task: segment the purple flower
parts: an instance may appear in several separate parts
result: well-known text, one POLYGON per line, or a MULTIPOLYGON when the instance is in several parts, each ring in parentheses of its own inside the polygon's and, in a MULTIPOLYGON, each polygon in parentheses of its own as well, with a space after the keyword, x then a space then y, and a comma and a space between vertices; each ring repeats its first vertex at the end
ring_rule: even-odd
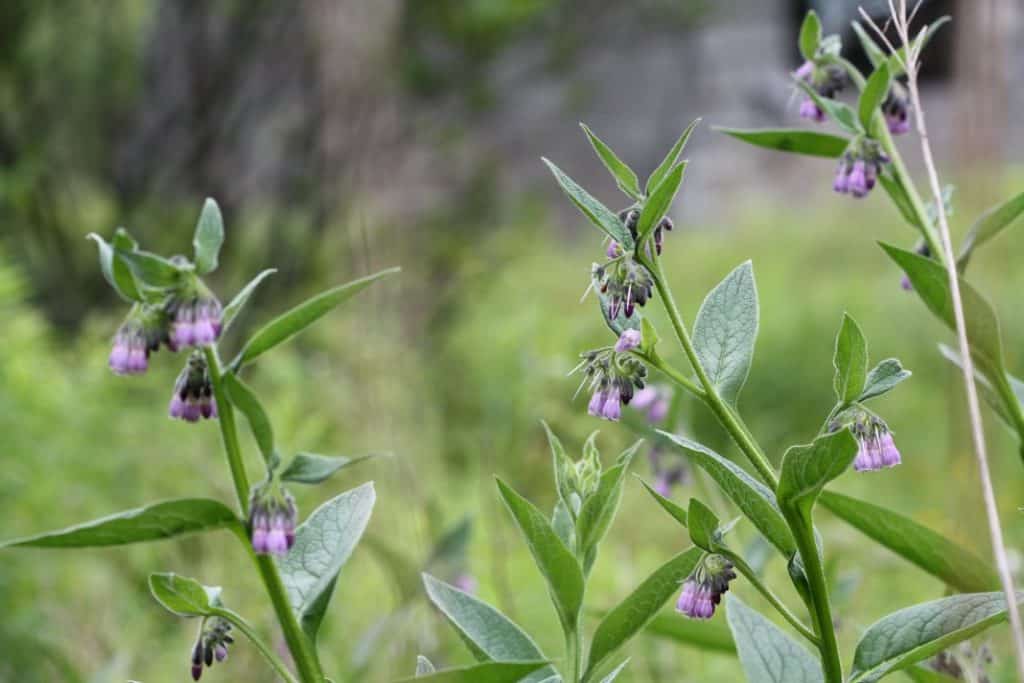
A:
POLYGON ((713 616, 723 594, 729 590, 729 582, 737 577, 732 564, 721 555, 712 554, 704 557, 685 582, 676 606, 677 610, 692 619, 705 620, 713 616))
POLYGON ((216 341, 219 337, 222 328, 221 317, 222 311, 220 302, 209 291, 206 290, 188 299, 178 298, 172 300, 167 309, 171 318, 170 341, 177 348, 206 346, 216 341))
POLYGON ((832 188, 837 192, 859 198, 865 197, 875 186, 883 165, 889 162, 888 158, 880 149, 876 141, 866 140, 854 146, 843 155, 838 164, 832 188))
POLYGON ((143 374, 148 368, 148 359, 151 353, 157 351, 163 342, 170 346, 168 332, 167 319, 163 312, 157 307, 135 304, 115 335, 108 361, 109 366, 114 373, 122 375, 143 374))
POLYGON ((599 390, 595 390, 588 405, 588 414, 595 417, 601 417, 605 401, 606 401, 608 392, 599 390))
MULTIPOLYGON (((842 68, 835 65, 819 66, 810 61, 805 61, 792 75, 796 80, 805 82, 822 98, 833 99, 845 86, 848 78, 842 68)), ((803 118, 820 123, 826 120, 825 112, 818 105, 813 98, 809 96, 802 100, 799 110, 799 115, 803 118)))
POLYGON ((634 329, 626 329, 621 334, 614 348, 617 353, 625 353, 639 347, 641 343, 641 331, 634 329))
POLYGON ((850 194, 855 197, 860 198, 865 197, 868 193, 869 189, 865 163, 862 159, 858 159, 853 164, 847 179, 847 183, 850 194))
POLYGON ((206 362, 201 352, 194 352, 190 356, 185 366, 177 378, 168 411, 170 417, 191 422, 217 417, 218 413, 206 362))
POLYGON ((610 421, 618 421, 621 416, 621 400, 619 392, 612 391, 608 394, 602 407, 600 417, 610 421))
POLYGON ((799 110, 800 117, 806 119, 819 123, 823 123, 826 119, 825 113, 812 98, 808 97, 801 102, 799 110))
POLYGON ((901 464, 901 456, 899 451, 896 447, 892 435, 882 421, 873 417, 867 421, 853 424, 852 430, 858 442, 858 451, 853 464, 856 471, 860 472, 877 470, 894 467, 901 464))
POLYGON ((617 258, 623 254, 622 250, 620 246, 616 241, 612 240, 611 242, 610 240, 606 249, 606 255, 609 259, 613 259, 617 258))
POLYGON ((586 376, 583 383, 588 384, 592 393, 588 406, 588 413, 593 416, 612 421, 620 420, 622 405, 628 405, 633 398, 636 390, 643 389, 647 373, 647 369, 640 360, 630 354, 621 354, 612 348, 605 348, 582 354, 583 360, 574 372, 583 368, 586 376))
POLYGON ((667 392, 663 388, 652 386, 646 386, 636 393, 631 401, 631 405, 638 410, 645 411, 648 421, 653 424, 660 424, 667 416, 671 404, 667 392))
POLYGON ((249 523, 250 529, 250 537, 254 552, 258 554, 268 554, 280 556, 286 555, 295 542, 295 529, 297 521, 297 509, 292 496, 275 481, 271 481, 254 491, 251 498, 249 523))

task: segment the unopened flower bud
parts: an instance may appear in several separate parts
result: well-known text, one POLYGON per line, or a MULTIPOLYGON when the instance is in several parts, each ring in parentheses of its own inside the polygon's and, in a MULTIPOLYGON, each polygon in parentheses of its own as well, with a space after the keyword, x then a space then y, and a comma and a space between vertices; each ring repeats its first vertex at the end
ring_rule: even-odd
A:
POLYGON ((737 577, 732 564, 722 555, 712 554, 705 556, 686 580, 677 603, 677 610, 690 618, 703 620, 709 619, 714 615, 716 606, 720 603, 722 595, 729 590, 729 583, 737 577))
POLYGON ((109 359, 109 366, 115 374, 144 374, 148 368, 148 360, 151 353, 157 351, 162 343, 169 343, 167 318, 159 308, 147 305, 135 304, 115 335, 109 359))
POLYGON ((217 409, 207 365, 205 358, 201 352, 196 351, 191 354, 185 366, 177 378, 168 411, 171 418, 184 420, 190 422, 196 422, 201 418, 206 419, 218 417, 217 409))
POLYGON ((219 338, 222 326, 221 318, 222 310, 220 302, 202 283, 197 281, 194 291, 183 292, 170 300, 166 310, 171 320, 170 333, 171 343, 178 348, 207 346, 219 338))
POLYGON ((249 521, 251 543, 255 552, 259 554, 285 555, 294 544, 297 519, 297 510, 293 497, 275 481, 271 481, 254 490, 251 498, 249 521))

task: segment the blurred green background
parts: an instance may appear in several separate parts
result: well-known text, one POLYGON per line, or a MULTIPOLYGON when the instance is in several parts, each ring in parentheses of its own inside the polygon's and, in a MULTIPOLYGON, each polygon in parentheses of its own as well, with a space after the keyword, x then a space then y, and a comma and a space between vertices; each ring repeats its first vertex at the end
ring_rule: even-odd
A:
MULTIPOLYGON (((550 458, 539 420, 546 419, 574 453, 594 428, 607 463, 635 437, 628 427, 589 419, 569 372, 581 351, 610 342, 592 298, 579 303, 601 242, 558 194, 536 158, 546 153, 615 208, 614 190, 574 124, 584 118, 644 174, 691 117, 727 124, 793 120, 784 73, 793 64, 791 16, 802 3, 769 3, 770 9, 646 0, 629 11, 605 1, 352 2, 69 2, 14 0, 0 8, 0 495, 8 504, 3 539, 55 528, 171 496, 233 496, 215 425, 171 422, 165 408, 182 359, 158 353, 144 378, 116 378, 105 368, 110 339, 125 309, 104 286, 87 233, 126 225, 148 249, 186 251, 203 196, 214 195, 223 205, 229 236, 213 284, 224 301, 261 267, 278 267, 224 343, 234 349, 254 326, 317 289, 397 263, 403 274, 382 282, 253 369, 251 380, 271 413, 282 448, 346 455, 389 451, 318 488, 294 491, 305 514, 333 493, 373 479, 379 498, 366 539, 345 568, 320 640, 326 667, 335 680, 387 681, 412 674, 419 652, 439 665, 467 663, 470 656, 410 581, 446 532, 473 519, 464 560, 430 567, 447 580, 466 569, 480 581, 480 593, 535 634, 550 657, 562 653, 557 620, 528 554, 494 492, 496 473, 548 509, 553 503, 550 458), (748 86, 738 103, 706 74, 740 68, 715 59, 709 42, 731 29, 769 36, 775 51, 756 66, 777 79, 748 86), (618 77, 635 64, 657 65, 674 80, 640 84, 658 91, 657 100, 631 100, 637 86, 618 77), (702 51, 704 75, 678 64, 702 51), (626 53, 640 36, 654 46, 626 53)), ((776 461, 787 446, 810 439, 831 405, 831 346, 843 310, 861 322, 875 360, 897 355, 915 376, 876 406, 896 432, 905 465, 883 473, 845 476, 838 489, 899 510, 988 556, 986 528, 956 372, 939 357, 934 343, 951 337, 900 284, 876 240, 911 246, 914 237, 880 196, 861 203, 830 195, 830 163, 770 156, 716 135, 704 126, 688 151, 692 162, 667 244, 666 269, 689 321, 706 291, 739 262, 753 257, 763 310, 757 358, 740 403, 749 424, 776 461)), ((225 586, 225 600, 276 639, 260 587, 231 536, 216 534, 154 545, 94 551, 1 551, 0 564, 0 681, 185 681, 195 624, 172 617, 149 599, 147 573, 167 569, 225 586)), ((860 630, 893 608, 941 596, 944 587, 824 514, 819 521, 833 565, 844 651, 849 654, 860 630)), ((688 541, 634 482, 596 567, 588 604, 609 607, 688 541)), ((1024 368, 1018 259, 1024 236, 1010 231, 972 261, 971 278, 999 307, 1010 370, 1024 368)), ((734 681, 741 675, 734 659, 647 637, 635 640, 625 681, 734 681)), ((982 176, 958 172, 957 231, 990 200, 1020 190, 1024 174, 1008 146, 1005 160, 989 159, 982 176)), ((994 474, 1009 542, 1019 565, 1021 466, 1013 438, 990 419, 994 474)), ((205 673, 210 681, 272 681, 253 650, 240 642, 228 662, 205 673)), ((705 410, 686 402, 682 426, 724 453, 737 454, 705 410)), ((950 83, 934 86, 939 138, 955 141, 950 83)), ((1004 639, 996 632, 993 680, 1011 680, 1004 639)), ((693 476, 676 497, 709 496, 705 482, 693 476)), ((777 587, 788 583, 777 557, 764 568, 777 587)), ((738 581, 734 590, 758 606, 756 593, 738 581)), ((750 543, 754 532, 741 524, 737 537, 750 543)))

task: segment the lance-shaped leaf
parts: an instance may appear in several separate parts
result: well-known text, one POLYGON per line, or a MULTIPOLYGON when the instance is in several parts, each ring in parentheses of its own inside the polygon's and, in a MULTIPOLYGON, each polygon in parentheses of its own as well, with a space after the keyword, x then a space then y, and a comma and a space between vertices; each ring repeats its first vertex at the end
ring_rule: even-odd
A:
POLYGON ((193 579, 172 573, 152 573, 149 578, 149 587, 152 595, 161 605, 174 614, 185 617, 210 616, 220 601, 221 587, 206 587, 193 579))
POLYGON ((645 629, 645 633, 705 651, 728 655, 736 655, 736 647, 731 632, 721 618, 714 618, 709 621, 696 621, 685 618, 674 612, 658 614, 645 629))
POLYGON ((469 666, 438 671, 398 681, 398 683, 518 683, 531 673, 548 665, 547 662, 490 662, 469 666))
POLYGON ((647 491, 658 504, 684 528, 688 527, 687 510, 672 501, 659 493, 645 482, 641 482, 647 491))
MULTIPOLYGON (((979 392, 989 405, 1011 430, 1017 432, 1017 425, 1012 411, 1015 410, 1012 406, 1008 406, 1001 395, 996 391, 989 379, 978 370, 975 365, 975 378, 979 392)), ((1018 403, 1024 406, 1024 382, 1007 372, 1006 378, 1012 392, 1018 403)), ((953 364, 962 369, 962 358, 958 352, 943 344, 938 344, 940 353, 953 364)), ((1019 434, 1020 438, 1024 439, 1024 434, 1019 434)))
POLYGON ((848 314, 844 314, 843 320, 836 339, 833 364, 835 369, 834 388, 838 401, 844 404, 854 401, 861 395, 865 387, 868 369, 868 352, 866 340, 858 325, 848 314))
POLYGON ((791 508, 808 514, 825 485, 845 472, 850 466, 857 454, 858 444, 850 431, 845 429, 835 433, 820 437, 811 444, 803 446, 795 446, 788 449, 783 458, 777 493, 779 505, 784 509, 791 508))
POLYGON ((582 603, 584 588, 584 579, 581 567, 574 556, 566 547, 552 528, 546 516, 531 503, 499 479, 497 483, 500 493, 522 534, 538 568, 547 582, 550 594, 564 630, 568 633, 576 629, 582 603))
POLYGON ((910 377, 912 373, 904 368, 898 359, 887 359, 882 361, 868 373, 863 389, 857 400, 861 402, 885 394, 901 382, 910 377))
POLYGON ((543 158, 543 162, 547 165, 566 194, 586 217, 609 237, 620 244, 626 249, 631 249, 633 245, 632 237, 616 213, 606 207, 547 159, 543 158))
POLYGON ((612 149, 593 133, 587 125, 580 123, 581 127, 587 136, 599 158, 615 179, 619 188, 633 199, 640 199, 642 195, 639 186, 639 182, 635 172, 616 155, 612 149))
POLYGON ((264 270, 246 284, 224 308, 221 316, 222 326, 222 333, 227 330, 244 307, 255 290, 260 285, 264 279, 277 272, 275 268, 264 270))
POLYGON ((587 557, 593 553, 607 532, 617 512, 621 500, 623 484, 630 461, 642 442, 638 442, 627 451, 623 461, 605 471, 600 478, 596 491, 586 499, 581 508, 576 525, 580 551, 587 557))
POLYGON ((896 512, 832 491, 824 491, 820 497, 820 504, 834 514, 878 543, 959 591, 976 592, 997 589, 999 584, 996 574, 987 562, 938 533, 896 512))
POLYGON ((687 126, 658 167, 650 175, 646 183, 646 193, 651 193, 655 188, 659 186, 671 169, 675 167, 684 148, 697 125, 700 123, 701 119, 697 118, 687 126))
MULTIPOLYGON (((546 658, 533 640, 516 624, 494 607, 427 574, 422 574, 423 583, 430 600, 445 616, 478 660, 506 662, 527 661, 541 661, 546 658)), ((548 666, 530 675, 528 681, 539 681, 556 673, 553 667, 548 666)))
POLYGON ((877 67, 888 58, 885 53, 858 21, 852 21, 852 27, 859 40, 862 47, 873 67, 877 67))
POLYGON ((726 596, 727 619, 735 641, 739 657, 748 681, 752 683, 824 683, 824 676, 819 661, 771 621, 746 605, 732 593, 726 596))
MULTIPOLYGON (((995 312, 985 298, 967 282, 961 278, 960 284, 967 334, 975 360, 986 374, 996 374, 1003 371, 1002 349, 999 324, 995 312)), ((942 265, 926 257, 886 244, 881 244, 884 250, 908 276, 916 292, 931 311, 951 329, 955 331, 955 322, 947 272, 942 265)))
POLYGON ((106 280, 120 297, 127 301, 142 301, 143 297, 140 293, 131 270, 125 261, 117 254, 117 250, 130 251, 137 249, 137 244, 123 228, 118 228, 111 243, 107 243, 103 238, 94 233, 89 233, 88 238, 96 242, 98 248, 101 271, 106 280))
POLYGON ((849 139, 836 135, 801 129, 741 129, 716 127, 715 130, 754 145, 780 151, 827 158, 839 158, 849 145, 849 139))
POLYGON ((693 331, 693 344, 702 367, 719 394, 730 404, 735 405, 750 370, 758 328, 759 313, 757 291, 751 262, 747 261, 736 268, 707 295, 698 312, 693 331))
POLYGON ((372 454, 351 458, 343 456, 327 456, 310 453, 297 453, 280 475, 282 480, 306 484, 318 484, 324 481, 340 470, 374 457, 372 454))
POLYGON ((896 207, 907 224, 920 230, 924 228, 922 224, 907 191, 900 178, 892 174, 887 169, 878 175, 878 180, 896 207))
POLYGON ((883 64, 877 67, 868 79, 858 101, 858 115, 861 123, 866 130, 871 130, 875 116, 888 94, 891 82, 891 74, 887 65, 883 64))
POLYGON ((63 529, 1 543, 0 547, 75 548, 121 545, 165 539, 194 532, 233 527, 239 528, 241 523, 236 514, 217 500, 190 498, 170 500, 122 512, 99 519, 63 529))
POLYGON ((140 250, 115 247, 116 254, 129 268, 137 281, 147 286, 160 289, 176 286, 179 282, 184 270, 173 262, 158 255, 140 250))
POLYGON ((653 189, 643 205, 637 223, 638 241, 641 241, 654 230, 671 207, 682 181, 687 162, 683 161, 673 167, 661 182, 653 189))
POLYGON ((975 249, 996 236, 1002 231, 1012 225, 1024 212, 1024 191, 1009 200, 997 206, 993 207, 980 216, 972 226, 965 238, 956 263, 961 273, 964 271, 975 249))
POLYGON ((390 268, 325 291, 309 299, 286 312, 265 325, 250 338, 232 365, 237 367, 254 359, 265 352, 289 339, 347 300, 383 277, 399 272, 400 268, 390 268))
POLYGON ((361 537, 369 520, 375 500, 375 493, 372 482, 339 495, 320 506, 296 530, 295 542, 288 554, 278 559, 277 562, 290 604, 298 616, 307 635, 314 640, 331 597, 337 576, 361 537))
POLYGON ((575 466, 567 454, 563 445, 558 437, 553 433, 546 421, 540 422, 544 428, 552 455, 552 462, 556 487, 560 500, 574 519, 576 511, 572 507, 573 492, 570 477, 571 473, 575 471, 575 466))
POLYGON ((873 683, 890 672, 906 668, 960 642, 972 637, 1007 618, 1007 605, 1004 593, 989 592, 956 595, 902 609, 885 617, 868 628, 857 644, 849 683, 873 683))
POLYGON ((713 511, 696 498, 691 498, 687 514, 688 528, 691 540, 697 547, 712 553, 715 549, 717 531, 720 525, 720 521, 713 511))
POLYGON ((709 475, 761 533, 788 558, 796 552, 795 541, 770 489, 758 481, 742 468, 706 447, 683 437, 659 430, 664 437, 685 451, 691 460, 709 475))
POLYGON ((197 272, 202 275, 214 271, 218 265, 219 252, 224 240, 224 229, 222 216, 217 202, 211 198, 207 198, 198 221, 193 238, 194 256, 194 261, 197 272))
POLYGON ((680 585, 693 570, 703 553, 700 548, 691 548, 673 558, 660 567, 646 579, 627 597, 604 616, 594 633, 585 674, 583 678, 584 683, 593 680, 617 653, 623 647, 655 617, 669 600, 680 590, 680 585))
POLYGON ((815 56, 822 39, 822 29, 820 20, 814 10, 810 10, 806 14, 801 26, 798 39, 798 46, 802 57, 806 60, 812 60, 815 56))
POLYGON ((270 463, 274 462, 274 437, 271 424, 265 411, 255 394, 236 374, 230 372, 223 375, 222 379, 223 385, 232 404, 236 406, 246 417, 255 439, 266 462, 270 463))

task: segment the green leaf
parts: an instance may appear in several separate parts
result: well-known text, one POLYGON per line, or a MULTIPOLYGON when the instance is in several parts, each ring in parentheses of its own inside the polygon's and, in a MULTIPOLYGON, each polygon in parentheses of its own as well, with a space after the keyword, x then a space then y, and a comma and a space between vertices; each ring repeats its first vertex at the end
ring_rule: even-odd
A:
POLYGON ((637 224, 638 242, 642 242, 655 228, 671 207, 682 181, 682 179, 688 162, 684 161, 673 167, 661 182, 656 186, 643 204, 637 224))
MULTIPOLYGON (((479 661, 540 661, 546 658, 533 640, 518 626, 494 607, 427 574, 422 574, 423 582, 429 599, 445 616, 479 661)), ((530 680, 538 680, 556 673, 553 667, 548 666, 532 675, 530 680)))
POLYGON ((801 26, 799 34, 798 44, 800 52, 805 60, 813 60, 816 54, 822 38, 822 29, 820 21, 815 11, 810 9, 806 14, 801 26))
POLYGON ((708 294, 698 311, 693 331, 693 343, 701 365, 718 392, 725 401, 735 406, 739 394, 747 378, 752 361, 758 328, 758 298, 751 261, 747 261, 739 266, 708 294))
POLYGON ((715 130, 754 145, 786 152, 829 158, 839 158, 849 146, 849 139, 840 136, 803 129, 740 129, 716 127, 715 130))
MULTIPOLYGON (((928 26, 926 30, 917 37, 914 41, 915 53, 921 54, 923 49, 938 30, 944 25, 952 19, 948 16, 943 16, 928 26)), ((893 77, 898 77, 904 74, 905 70, 904 66, 906 55, 906 46, 902 46, 896 50, 896 52, 888 56, 888 65, 893 77)))
POLYGON ((852 27, 857 36, 864 51, 873 67, 877 67, 888 58, 886 54, 868 34, 859 22, 853 20, 852 27))
POLYGON ((149 587, 152 595, 160 604, 173 614, 184 617, 210 616, 212 609, 218 605, 221 588, 204 586, 193 579, 171 573, 154 573, 149 576, 149 587))
POLYGON ((835 515, 863 533, 873 540, 959 591, 974 592, 993 590, 1000 585, 996 574, 986 561, 951 541, 944 536, 916 522, 893 511, 832 491, 824 491, 820 497, 820 504, 835 515))
POLYGON ((275 461, 275 442, 272 427, 268 417, 257 397, 247 385, 231 371, 223 375, 222 384, 232 404, 240 410, 246 417, 259 448, 265 460, 269 465, 275 461))
POLYGON ((336 579, 342 567, 348 559, 365 530, 375 502, 375 493, 372 482, 341 494, 321 505, 296 530, 295 542, 288 554, 276 560, 291 606, 300 619, 303 629, 310 638, 314 640, 331 597, 336 579))
POLYGON ((825 485, 845 472, 850 466, 857 454, 858 444, 850 431, 845 429, 838 432, 820 437, 808 445, 790 447, 783 457, 777 493, 779 505, 784 509, 788 507, 805 512, 809 512, 825 485))
POLYGON ((679 591, 681 584, 692 571, 703 554, 701 548, 691 548, 674 557, 656 570, 627 597, 604 616, 594 633, 585 674, 583 678, 584 683, 592 680, 616 653, 651 622, 673 595, 679 591))
POLYGON ((465 667, 449 669, 402 680, 397 683, 517 683, 533 672, 548 665, 546 662, 490 662, 465 667))
POLYGON ((868 369, 868 352, 866 340, 855 320, 845 313, 836 340, 833 364, 835 369, 834 388, 838 401, 843 404, 848 404, 858 399, 865 389, 868 369))
POLYGON ((903 368, 898 359, 887 359, 882 361, 868 373, 863 390, 856 400, 860 402, 885 394, 901 382, 911 376, 911 372, 903 368))
POLYGON ((731 633, 723 621, 718 618, 707 621, 696 621, 685 618, 673 612, 656 616, 645 629, 646 633, 681 644, 695 647, 701 650, 723 654, 736 654, 736 647, 731 633))
POLYGON ((238 367, 253 360, 265 352, 289 339, 344 302, 383 277, 400 272, 400 268, 390 268, 325 291, 301 303, 268 323, 255 333, 246 344, 232 365, 238 367))
POLYGON ((888 94, 892 80, 890 71, 886 63, 876 68, 867 81, 861 93, 858 103, 858 117, 865 130, 871 130, 875 117, 888 94))
POLYGON ((771 490, 739 466, 697 442, 660 430, 661 435, 688 453, 690 459, 710 476, 763 535, 788 558, 796 552, 796 544, 771 490))
POLYGON ((687 511, 683 508, 656 491, 645 482, 641 482, 647 491, 664 510, 685 528, 688 526, 687 511))
POLYGON ((565 632, 570 633, 574 631, 578 621, 583 598, 584 584, 582 569, 574 556, 564 545, 552 528, 545 515, 532 504, 499 479, 497 483, 501 496, 520 529, 538 568, 547 581, 552 600, 565 632))
POLYGON ((658 167, 652 172, 646 183, 646 192, 650 193, 661 184, 665 177, 671 169, 675 167, 679 157, 693 132, 702 119, 697 118, 687 126, 658 167))
POLYGON ((634 199, 640 199, 642 195, 639 186, 639 182, 635 172, 618 157, 611 148, 595 135, 586 124, 580 123, 581 127, 587 136, 599 158, 615 179, 619 188, 626 194, 634 199))
POLYGON ((436 672, 436 670, 432 663, 423 655, 417 655, 416 677, 419 677, 436 672))
POLYGON ((222 216, 217 202, 211 198, 207 198, 204 205, 196 227, 193 240, 194 254, 194 261, 197 273, 201 275, 214 271, 218 265, 219 252, 224 240, 224 229, 222 216))
POLYGON ((113 546, 164 539, 195 532, 232 527, 238 528, 241 523, 235 513, 218 501, 209 499, 187 498, 166 501, 122 512, 99 519, 63 529, 0 543, 0 547, 79 548, 86 547, 113 546))
MULTIPOLYGON (((974 375, 980 394, 996 413, 1012 431, 1017 432, 1017 427, 1014 416, 1002 397, 993 387, 989 379, 978 370, 976 365, 974 375)), ((1024 404, 1024 382, 1007 373, 1006 378, 1018 403, 1024 404)), ((962 358, 958 352, 943 344, 938 344, 939 350, 945 358, 958 367, 962 369, 962 358)))
POLYGON ((720 521, 713 511, 696 498, 691 498, 687 515, 689 532, 691 540, 697 547, 709 552, 714 552, 716 541, 716 534, 720 521))
POLYGON ((628 664, 630 660, 627 658, 610 672, 610 673, 601 680, 601 683, 613 683, 628 664))
POLYGON ((578 208, 590 221, 607 235, 628 250, 633 248, 633 240, 631 235, 617 215, 602 204, 546 158, 541 158, 552 172, 562 189, 578 208))
POLYGON ((162 289, 176 286, 179 282, 184 270, 169 260, 152 253, 135 249, 129 249, 115 246, 115 253, 128 267, 135 278, 144 285, 155 288, 162 289))
POLYGON ((952 677, 946 674, 940 673, 923 666, 912 666, 903 670, 904 674, 916 683, 956 683, 961 679, 952 677))
POLYGON ((281 474, 281 480, 305 484, 318 484, 324 481, 340 470, 374 457, 375 453, 352 458, 342 456, 327 456, 316 454, 299 452, 291 461, 281 474))
POLYGON ((540 421, 546 434, 552 455, 554 477, 560 500, 574 519, 576 510, 572 508, 572 500, 573 489, 569 478, 575 470, 574 464, 567 454, 562 443, 550 428, 546 421, 540 421))
POLYGON ((246 284, 224 308, 222 314, 222 333, 227 330, 246 304, 254 291, 264 279, 277 272, 275 268, 264 270, 246 284))
POLYGON ((647 317, 641 317, 641 339, 640 350, 646 354, 650 354, 654 352, 657 344, 659 343, 660 339, 656 329, 647 317))
POLYGON ((861 124, 857 112, 845 103, 838 100, 822 96, 811 84, 800 79, 796 85, 832 120, 846 132, 854 136, 866 133, 865 129, 861 124))
POLYGON ((567 503, 560 499, 556 504, 552 516, 551 524, 556 534, 570 552, 575 553, 576 543, 576 534, 574 518, 567 503))
POLYGON ((919 219, 912 202, 901 180, 886 170, 878 175, 878 180, 889 196, 907 224, 919 230, 923 229, 923 225, 919 219))
MULTIPOLYGON (((987 374, 993 375, 1003 372, 1002 348, 998 320, 990 304, 967 282, 961 278, 960 287, 967 331, 973 355, 981 370, 987 374)), ((948 278, 945 267, 929 258, 882 243, 882 247, 887 253, 907 275, 918 295, 932 312, 951 329, 955 331, 955 324, 948 278)))
POLYGON ((771 621, 747 606, 731 592, 726 598, 727 619, 737 647, 739 658, 749 683, 824 683, 824 676, 819 661, 800 644, 795 641, 771 621))
POLYGON ((1004 594, 997 592, 956 595, 906 608, 888 615, 868 628, 857 644, 849 683, 873 683, 892 671, 898 671, 972 637, 1007 618, 1007 606, 1004 594))
POLYGON ((596 491, 585 500, 580 510, 576 525, 580 551, 586 556, 595 550, 606 534, 617 512, 621 501, 623 484, 629 463, 642 442, 637 442, 629 451, 625 461, 603 472, 596 491))
POLYGON ((957 260, 957 264, 960 272, 964 271, 975 249, 996 236, 1002 231, 1012 225, 1024 212, 1024 191, 1009 200, 988 210, 979 217, 972 226, 965 238, 957 260))
POLYGON ((118 228, 111 243, 107 243, 104 239, 95 233, 90 233, 87 237, 95 242, 98 248, 101 271, 105 279, 120 297, 127 301, 143 301, 131 271, 126 262, 116 253, 117 248, 124 251, 133 251, 137 248, 137 244, 123 228, 118 228))

